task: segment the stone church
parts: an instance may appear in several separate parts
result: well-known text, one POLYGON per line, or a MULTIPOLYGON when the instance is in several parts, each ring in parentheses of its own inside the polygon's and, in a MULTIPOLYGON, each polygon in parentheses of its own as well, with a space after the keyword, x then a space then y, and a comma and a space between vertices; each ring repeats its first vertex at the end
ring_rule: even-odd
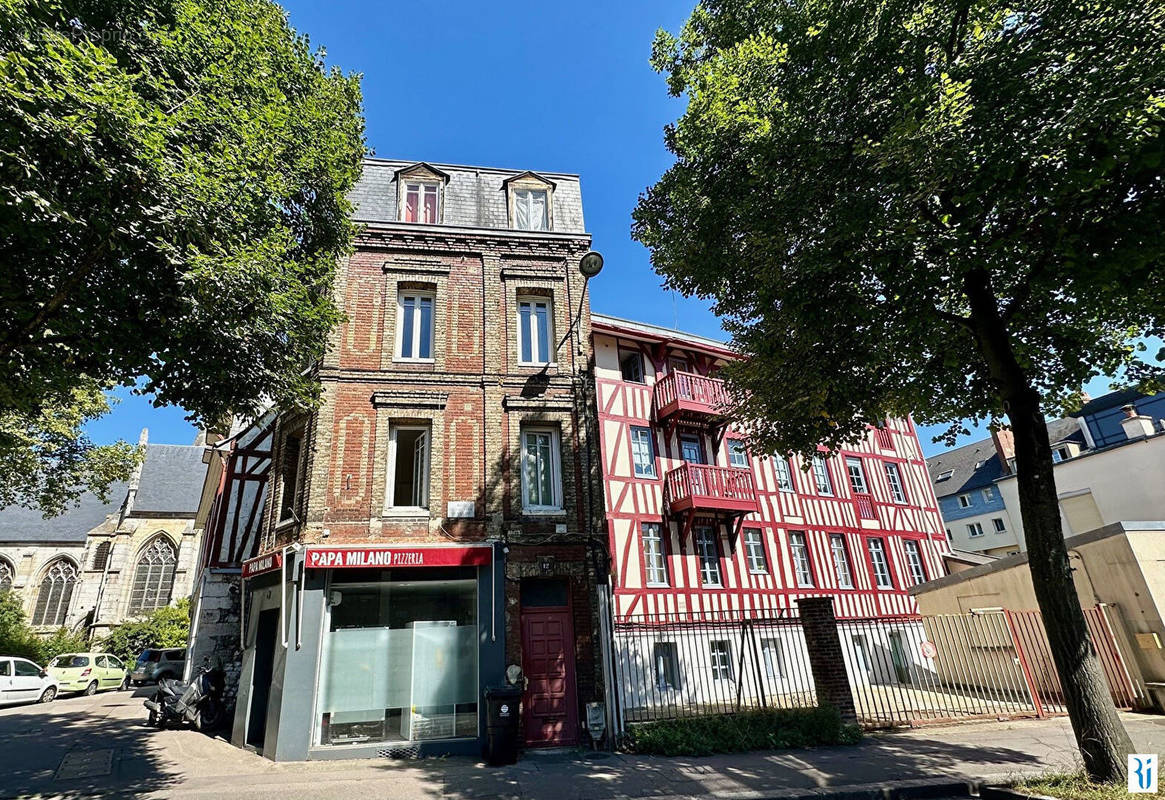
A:
POLYGON ((0 591, 13 590, 21 597, 31 625, 46 632, 62 626, 99 638, 120 622, 145 615, 191 594, 194 568, 202 532, 195 522, 206 476, 204 436, 193 445, 149 444, 146 429, 138 442, 145 447, 145 458, 128 482, 113 486, 106 503, 90 493, 83 495, 77 505, 58 517, 45 519, 40 512, 13 506, 0 510, 0 591))

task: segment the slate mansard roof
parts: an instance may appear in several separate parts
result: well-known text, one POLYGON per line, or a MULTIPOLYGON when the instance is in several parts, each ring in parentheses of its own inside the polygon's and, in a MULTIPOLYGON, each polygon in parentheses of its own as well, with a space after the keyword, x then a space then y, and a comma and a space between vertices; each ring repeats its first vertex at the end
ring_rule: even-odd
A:
POLYGON ((927 466, 935 490, 936 496, 940 498, 964 493, 991 485, 995 480, 1003 475, 1003 466, 997 456, 993 441, 989 438, 941 453, 927 460, 927 466), (952 476, 938 481, 938 476, 948 471, 953 471, 952 476))
POLYGON ((363 175, 349 195, 354 206, 353 220, 366 223, 398 223, 399 200, 396 173, 411 167, 423 167, 443 177, 441 226, 416 225, 425 228, 453 226, 457 227, 513 230, 510 223, 506 181, 523 176, 546 180, 552 188, 551 233, 585 234, 579 177, 572 174, 528 171, 433 163, 369 158, 364 161, 363 175))
MULTIPOLYGON (((197 512, 207 467, 202 460, 205 447, 196 446, 148 444, 141 470, 140 482, 131 514, 137 516, 194 516, 197 512)), ((129 484, 119 483, 111 486, 108 503, 89 493, 82 494, 77 505, 59 516, 45 519, 40 511, 13 506, 0 510, 0 543, 36 542, 83 543, 89 531, 103 524, 109 516, 119 514, 127 501, 129 484)))

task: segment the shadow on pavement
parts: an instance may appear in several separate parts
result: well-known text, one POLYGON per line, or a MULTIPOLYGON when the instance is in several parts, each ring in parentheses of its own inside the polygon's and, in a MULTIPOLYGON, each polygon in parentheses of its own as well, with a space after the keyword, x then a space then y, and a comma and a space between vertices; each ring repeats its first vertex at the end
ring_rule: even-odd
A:
POLYGON ((527 800, 589 800, 622 797, 725 795, 749 793, 771 793, 922 779, 970 779, 982 775, 1031 771, 1047 766, 1035 755, 1007 747, 960 744, 889 735, 870 736, 857 746, 733 754, 703 757, 662 757, 564 751, 525 753, 518 764, 497 768, 467 759, 429 759, 413 761, 385 761, 384 770, 401 769, 424 776, 430 795, 469 800, 481 798, 521 798, 527 800))
POLYGON ((75 701, 68 695, 50 704, 5 708, 0 716, 0 750, 3 754, 3 776, 0 780, 0 797, 23 797, 39 794, 68 798, 101 795, 133 798, 176 786, 181 776, 176 767, 160 758, 161 749, 152 740, 159 732, 145 725, 146 714, 143 708, 140 718, 127 718, 114 712, 126 707, 127 692, 118 692, 75 701))

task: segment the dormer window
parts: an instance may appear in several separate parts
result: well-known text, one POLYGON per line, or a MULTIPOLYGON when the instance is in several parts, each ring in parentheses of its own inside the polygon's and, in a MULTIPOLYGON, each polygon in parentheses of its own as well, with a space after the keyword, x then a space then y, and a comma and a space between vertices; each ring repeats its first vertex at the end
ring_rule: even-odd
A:
POLYGON ((548 231, 552 229, 553 213, 553 191, 556 184, 535 173, 527 172, 507 179, 504 184, 507 190, 511 224, 514 229, 530 231, 548 231))
POLYGON ((443 193, 449 179, 448 174, 428 164, 421 162, 401 169, 396 172, 398 191, 399 212, 398 219, 408 223, 431 224, 442 224, 443 193))
POLYGON ((416 182, 406 182, 404 190, 404 210, 403 221, 408 222, 431 224, 436 224, 440 221, 439 210, 439 186, 435 184, 416 182))

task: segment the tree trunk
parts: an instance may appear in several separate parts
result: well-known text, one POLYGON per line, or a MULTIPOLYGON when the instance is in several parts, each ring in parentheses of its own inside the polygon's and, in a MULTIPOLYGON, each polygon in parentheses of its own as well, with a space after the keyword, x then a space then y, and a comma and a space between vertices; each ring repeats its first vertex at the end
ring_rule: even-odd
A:
POLYGON ((1115 708, 1073 582, 1067 548, 1063 535, 1049 440, 1037 392, 1029 386, 1009 401, 1009 415, 1015 442, 1017 477, 1022 521, 1033 585, 1062 689, 1064 699, 1087 773, 1099 781, 1125 781, 1128 754, 1134 749, 1115 708))
POLYGON ((1134 748, 1112 701, 1075 588, 1062 528, 1049 439, 1038 392, 1017 359, 987 273, 976 268, 965 275, 964 288, 972 313, 968 322, 1012 426, 1016 455, 1016 467, 1021 513, 1034 591, 1039 605, 1066 706, 1086 770, 1096 781, 1123 781, 1127 771, 1127 755, 1134 748))

